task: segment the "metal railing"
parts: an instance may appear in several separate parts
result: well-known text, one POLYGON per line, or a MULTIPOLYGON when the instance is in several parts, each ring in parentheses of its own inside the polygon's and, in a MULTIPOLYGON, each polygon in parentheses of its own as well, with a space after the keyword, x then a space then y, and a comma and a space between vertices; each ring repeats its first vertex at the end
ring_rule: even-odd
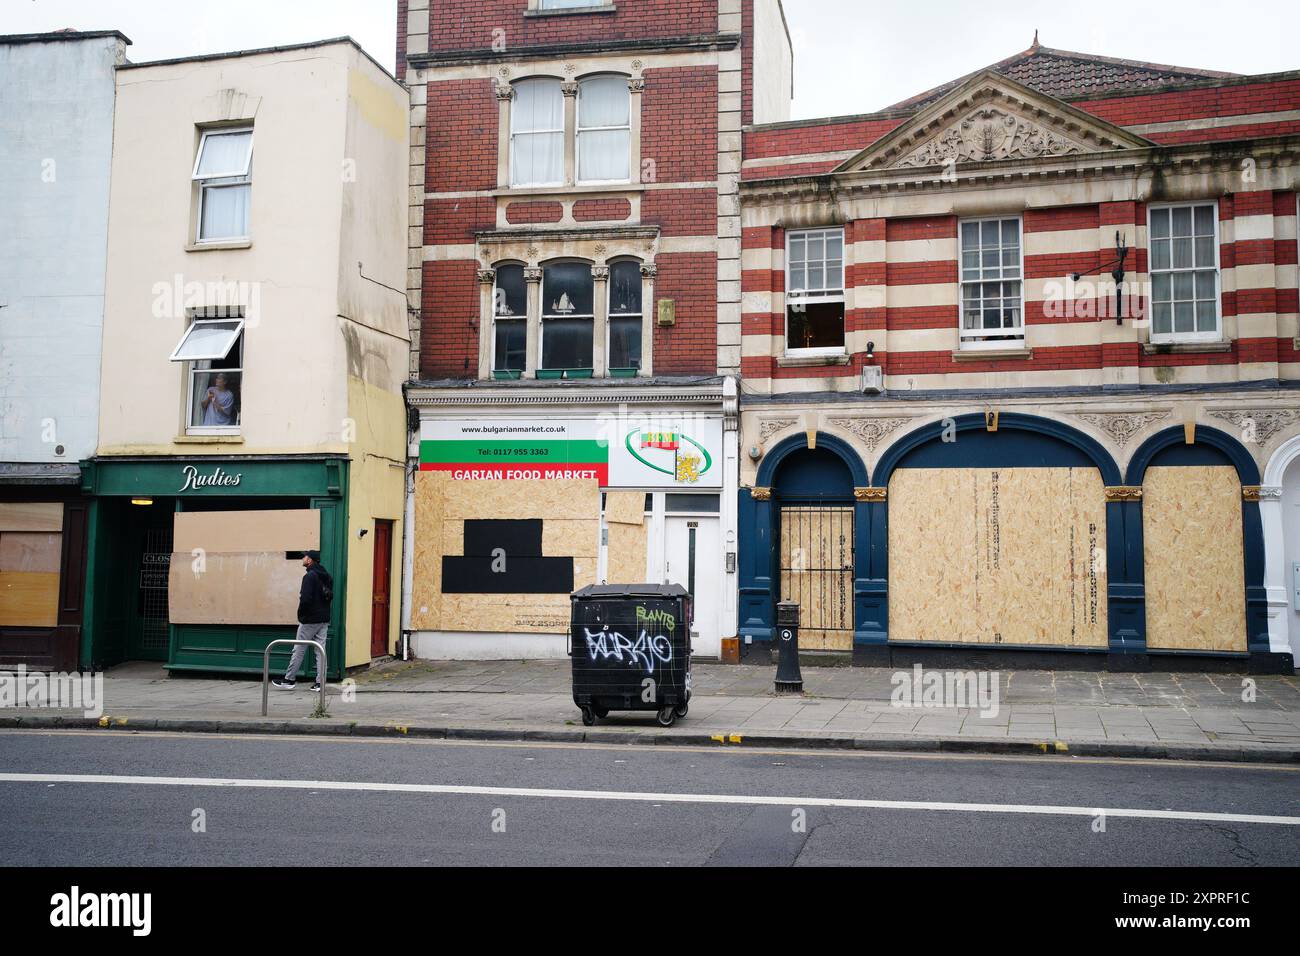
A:
POLYGON ((315 641, 302 639, 277 639, 269 642, 264 651, 263 681, 262 688, 262 716, 268 716, 269 670, 269 660, 271 649, 277 645, 304 645, 312 647, 320 654, 319 667, 320 682, 319 701, 319 708, 323 711, 325 707, 325 694, 328 659, 325 646, 315 641))

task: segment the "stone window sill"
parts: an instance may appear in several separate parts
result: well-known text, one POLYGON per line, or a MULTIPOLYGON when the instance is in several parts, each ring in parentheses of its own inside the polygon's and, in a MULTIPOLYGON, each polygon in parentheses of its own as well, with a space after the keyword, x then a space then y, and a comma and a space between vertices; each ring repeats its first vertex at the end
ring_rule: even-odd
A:
POLYGON ((1023 359, 1027 360, 1032 358, 1033 352, 1032 348, 1022 347, 1020 348, 994 349, 959 349, 952 352, 952 359, 957 362, 968 361, 978 361, 1023 359))
POLYGON ((777 367, 790 367, 794 368, 803 367, 845 366, 850 364, 850 356, 846 353, 840 354, 818 355, 783 355, 777 357, 777 367))
POLYGON ((243 444, 244 440, 241 434, 215 434, 213 435, 179 435, 173 440, 177 444, 243 444))
POLYGON ((575 197, 579 198, 588 194, 628 194, 645 192, 645 186, 641 183, 628 182, 624 183, 575 184, 555 186, 521 187, 501 187, 492 192, 493 198, 524 199, 542 196, 561 198, 575 197))
POLYGON ((546 17, 591 14, 613 14, 618 10, 614 3, 598 6, 557 9, 532 9, 525 11, 525 17, 546 17))
POLYGON ((1226 341, 1215 342, 1155 343, 1142 343, 1142 350, 1145 355, 1164 354, 1189 354, 1222 353, 1230 351, 1233 343, 1226 341))
POLYGON ((192 242, 187 244, 185 248, 186 252, 223 251, 248 249, 252 247, 252 240, 242 240, 196 243, 192 242))

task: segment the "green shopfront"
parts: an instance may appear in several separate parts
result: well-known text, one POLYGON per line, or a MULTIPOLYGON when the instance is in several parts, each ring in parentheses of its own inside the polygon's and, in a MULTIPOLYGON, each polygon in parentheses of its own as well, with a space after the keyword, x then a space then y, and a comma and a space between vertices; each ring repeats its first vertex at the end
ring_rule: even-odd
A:
MULTIPOLYGON (((80 651, 81 666, 98 669, 133 660, 159 661, 174 671, 261 672, 264 648, 270 640, 294 636, 302 550, 317 549, 334 580, 334 598, 327 646, 330 678, 339 679, 344 670, 346 603, 348 460, 342 456, 194 457, 99 457, 82 463, 82 490, 90 497, 85 623, 80 651)), ((287 665, 288 649, 272 654, 272 668, 287 665)))

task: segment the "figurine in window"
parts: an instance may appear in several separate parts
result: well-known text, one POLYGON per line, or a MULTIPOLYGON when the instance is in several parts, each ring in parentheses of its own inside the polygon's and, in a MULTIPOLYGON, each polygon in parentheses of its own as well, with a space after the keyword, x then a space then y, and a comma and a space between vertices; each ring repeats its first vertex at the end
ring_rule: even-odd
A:
POLYGON ((218 373, 201 402, 203 413, 202 426, 229 426, 234 424, 235 395, 229 387, 228 379, 224 373, 218 373))

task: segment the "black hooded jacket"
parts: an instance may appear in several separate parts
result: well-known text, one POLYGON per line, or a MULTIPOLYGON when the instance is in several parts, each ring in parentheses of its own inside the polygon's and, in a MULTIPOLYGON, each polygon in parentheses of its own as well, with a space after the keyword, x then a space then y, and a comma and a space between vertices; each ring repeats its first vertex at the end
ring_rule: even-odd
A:
POLYGON ((298 612, 298 622, 305 624, 313 624, 328 623, 330 619, 330 606, 332 599, 332 577, 320 563, 314 563, 306 570, 301 585, 298 612))

